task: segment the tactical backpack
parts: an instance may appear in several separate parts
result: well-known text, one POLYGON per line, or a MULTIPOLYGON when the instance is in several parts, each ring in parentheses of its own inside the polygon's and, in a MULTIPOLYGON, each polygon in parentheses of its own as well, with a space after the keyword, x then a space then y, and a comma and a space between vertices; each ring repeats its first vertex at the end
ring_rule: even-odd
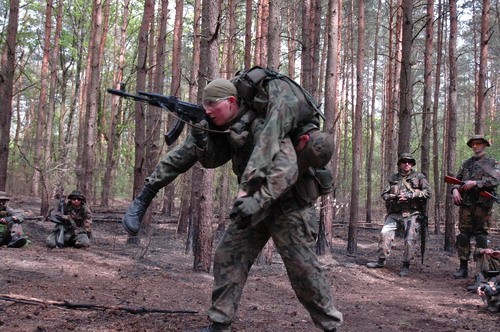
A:
POLYGON ((295 94, 304 106, 299 109, 298 127, 312 123, 319 128, 319 117, 325 119, 319 108, 318 104, 310 94, 310 93, 292 79, 287 76, 269 69, 254 65, 251 69, 237 72, 236 76, 232 81, 243 101, 258 113, 263 111, 267 105, 269 97, 265 88, 268 82, 275 79, 279 79, 288 83, 295 94))
MULTIPOLYGON (((248 70, 238 72, 232 81, 238 92, 238 96, 252 109, 258 113, 263 113, 269 100, 268 93, 266 87, 269 81, 276 79, 282 80, 288 84, 301 103, 299 110, 299 117, 297 126, 288 134, 293 142, 297 142, 299 136, 306 133, 313 128, 320 129, 320 117, 325 120, 324 116, 321 112, 318 104, 310 94, 309 92, 289 77, 269 69, 255 66, 248 70)), ((311 167, 298 181, 292 191, 285 195, 285 201, 290 195, 295 198, 295 202, 302 206, 314 202, 320 196, 330 193, 333 189, 333 180, 331 176, 331 171, 323 167, 318 169, 311 167)))

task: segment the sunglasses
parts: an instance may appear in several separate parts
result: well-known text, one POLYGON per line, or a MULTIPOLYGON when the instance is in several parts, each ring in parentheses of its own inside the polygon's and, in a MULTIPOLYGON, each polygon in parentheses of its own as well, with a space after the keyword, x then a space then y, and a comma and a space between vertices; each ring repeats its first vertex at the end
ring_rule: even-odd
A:
POLYGON ((69 200, 74 201, 81 201, 81 199, 79 198, 72 198, 69 200))

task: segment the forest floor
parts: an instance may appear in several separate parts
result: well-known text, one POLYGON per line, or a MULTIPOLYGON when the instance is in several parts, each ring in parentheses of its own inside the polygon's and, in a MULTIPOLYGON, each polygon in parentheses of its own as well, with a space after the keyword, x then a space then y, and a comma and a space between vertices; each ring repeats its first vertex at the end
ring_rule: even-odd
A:
MULTIPOLYGON (((45 247, 45 239, 54 225, 48 221, 27 220, 23 226, 31 241, 28 246, 20 249, 0 248, 0 331, 195 331, 207 324, 206 311, 209 307, 213 277, 210 273, 193 272, 193 255, 185 253, 185 238, 176 236, 174 222, 163 221, 156 223, 152 235, 136 245, 126 244, 127 235, 118 221, 121 215, 94 212, 93 232, 92 245, 87 249, 64 248, 51 250, 45 247), (137 309, 139 313, 130 312, 137 309)), ((474 278, 455 280, 451 276, 459 264, 456 256, 443 252, 443 235, 430 235, 423 265, 418 257, 411 267, 410 276, 402 278, 398 276, 402 251, 401 239, 397 239, 393 252, 385 269, 369 269, 364 265, 374 258, 379 230, 378 226, 360 228, 357 239, 357 255, 346 255, 347 225, 334 226, 334 236, 331 253, 320 258, 333 289, 336 306, 344 314, 344 323, 338 331, 500 331, 499 313, 490 313, 477 294, 467 292, 465 288, 474 278)), ((309 315, 297 300, 288 280, 284 266, 279 256, 275 255, 271 265, 252 267, 232 331, 264 332, 313 331, 314 327, 309 315)), ((497 232, 491 239, 491 247, 499 247, 500 240, 497 232)), ((19 204, 25 208, 29 204, 21 200, 19 204)), ((468 274, 473 274, 473 263, 468 274)))

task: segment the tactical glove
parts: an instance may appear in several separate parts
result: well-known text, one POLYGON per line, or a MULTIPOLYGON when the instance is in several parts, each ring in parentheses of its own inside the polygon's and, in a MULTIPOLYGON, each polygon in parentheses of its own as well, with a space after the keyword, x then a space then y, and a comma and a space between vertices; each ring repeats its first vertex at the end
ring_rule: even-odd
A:
POLYGON ((208 122, 205 120, 203 120, 198 123, 194 124, 193 123, 193 127, 191 127, 191 133, 194 138, 195 138, 196 144, 197 147, 202 150, 206 148, 208 141, 208 134, 206 130, 208 127, 208 122))
POLYGON ((230 213, 230 219, 234 221, 238 229, 244 229, 251 224, 251 216, 257 212, 261 209, 257 202, 257 200, 252 197, 243 197, 236 200, 230 213))
POLYGON ((261 209, 257 201, 257 200, 252 197, 243 197, 236 199, 236 200, 233 206, 233 211, 243 218, 250 216, 256 213, 261 209))

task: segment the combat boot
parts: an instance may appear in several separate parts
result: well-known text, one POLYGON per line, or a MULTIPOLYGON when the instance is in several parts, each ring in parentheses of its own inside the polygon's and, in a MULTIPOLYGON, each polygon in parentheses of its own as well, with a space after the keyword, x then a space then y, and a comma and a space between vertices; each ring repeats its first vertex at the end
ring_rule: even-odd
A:
POLYGON ((27 238, 23 236, 18 234, 15 234, 11 236, 11 240, 8 244, 7 247, 12 248, 20 248, 24 246, 27 242, 27 238))
POLYGON ((230 325, 219 323, 214 322, 207 326, 202 328, 199 332, 230 332, 231 330, 231 329, 230 325))
POLYGON ((409 269, 410 263, 408 262, 403 262, 403 266, 399 272, 399 276, 404 277, 409 275, 409 269))
POLYGON ((156 196, 157 192, 146 185, 129 206, 123 218, 122 223, 126 231, 132 235, 137 235, 139 231, 144 215, 152 200, 156 196))
POLYGON ((456 279, 467 278, 468 276, 468 261, 466 260, 460 260, 460 266, 458 270, 453 274, 453 277, 456 279))
POLYGON ((378 258, 378 261, 376 262, 370 262, 365 265, 369 268, 381 268, 385 267, 385 258, 378 258))

